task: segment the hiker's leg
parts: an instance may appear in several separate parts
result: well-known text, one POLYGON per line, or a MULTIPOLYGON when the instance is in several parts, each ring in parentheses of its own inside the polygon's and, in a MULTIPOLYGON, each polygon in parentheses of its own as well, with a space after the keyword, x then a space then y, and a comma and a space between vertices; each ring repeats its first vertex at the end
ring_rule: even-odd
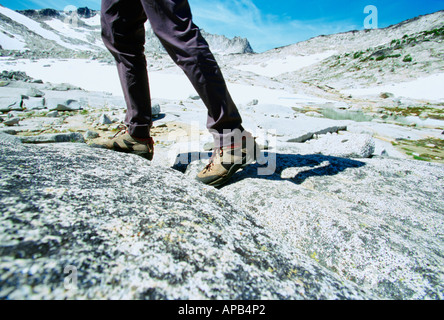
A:
POLYGON ((186 74, 208 109, 207 127, 214 135, 216 144, 226 145, 231 143, 233 137, 232 130, 236 129, 243 130, 241 124, 242 120, 237 108, 230 95, 220 69, 214 57, 209 48, 208 44, 202 36, 199 29, 192 21, 191 11, 187 0, 141 0, 143 6, 154 32, 176 64, 183 69, 186 74))
POLYGON ((130 135, 140 138, 148 138, 152 120, 151 105, 147 71, 146 59, 144 54, 145 34, 144 24, 147 18, 140 0, 102 0, 101 16, 102 32, 102 38, 106 46, 115 58, 122 87, 127 107, 127 112, 125 120, 130 135))

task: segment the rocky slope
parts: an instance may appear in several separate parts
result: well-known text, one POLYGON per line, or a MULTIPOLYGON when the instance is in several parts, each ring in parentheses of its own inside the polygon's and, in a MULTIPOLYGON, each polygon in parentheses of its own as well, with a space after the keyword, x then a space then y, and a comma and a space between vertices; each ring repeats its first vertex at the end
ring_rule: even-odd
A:
MULTIPOLYGON (((357 46, 351 50, 335 54, 315 66, 303 69, 290 75, 283 75, 281 80, 302 81, 316 85, 327 84, 337 89, 344 89, 362 86, 369 86, 387 83, 397 83, 423 77, 444 70, 444 24, 437 28, 413 33, 407 33, 398 37, 399 33, 393 34, 390 40, 380 39, 381 44, 374 46, 369 46, 362 50, 357 46)), ((444 12, 440 15, 444 18, 444 12)))
MULTIPOLYGON (((444 71, 443 23, 444 19, 444 10, 432 14, 421 16, 386 28, 346 32, 325 36, 319 36, 306 41, 268 51, 264 53, 248 56, 249 64, 258 66, 258 70, 272 61, 286 59, 290 62, 292 58, 319 55, 319 61, 293 71, 290 65, 286 72, 277 73, 276 81, 288 84, 303 82, 315 86, 320 86, 326 89, 331 88, 339 90, 362 85, 366 86, 385 83, 397 83, 444 71)), ((234 64, 244 64, 241 57, 237 61, 232 59, 227 63, 234 64)))

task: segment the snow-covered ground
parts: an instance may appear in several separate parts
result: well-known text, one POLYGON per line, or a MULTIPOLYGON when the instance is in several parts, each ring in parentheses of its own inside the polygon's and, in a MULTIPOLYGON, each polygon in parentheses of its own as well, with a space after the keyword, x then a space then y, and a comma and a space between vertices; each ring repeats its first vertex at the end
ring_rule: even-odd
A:
MULTIPOLYGON (((45 82, 58 83, 69 83, 89 91, 98 91, 107 92, 117 96, 122 96, 122 91, 118 76, 117 69, 114 65, 105 64, 97 61, 85 59, 72 59, 64 60, 44 59, 33 61, 26 59, 11 62, 6 59, 0 59, 0 70, 10 70, 23 71, 33 78, 40 79, 45 82)), ((167 98, 173 100, 187 99, 191 95, 195 94, 195 90, 184 75, 176 74, 164 74, 160 72, 149 72, 151 91, 153 98, 167 98)))
POLYGON ((343 90, 343 94, 350 94, 353 96, 371 96, 378 95, 383 92, 389 92, 398 97, 403 97, 421 100, 427 100, 444 101, 444 73, 439 73, 427 77, 419 78, 415 80, 406 82, 389 84, 368 88, 363 88, 343 90))
MULTIPOLYGON (((109 92, 116 96, 123 96, 116 68, 114 65, 105 64, 95 60, 81 59, 70 59, 66 60, 44 59, 33 61, 28 59, 18 60, 12 62, 8 59, 0 59, 0 70, 23 71, 34 78, 53 83, 69 83, 89 91, 98 91, 109 92)), ((277 89, 234 83, 227 81, 230 93, 235 101, 240 104, 246 104, 256 100, 262 104, 275 104, 287 106, 294 106, 300 104, 325 103, 329 101, 312 96, 277 89)), ((186 100, 191 96, 197 94, 186 76, 180 70, 174 73, 161 71, 149 72, 150 89, 152 97, 173 100, 186 100)))
POLYGON ((100 26, 100 19, 101 19, 99 14, 96 15, 90 18, 85 18, 84 17, 83 22, 90 26, 96 26, 96 27, 100 26))
POLYGON ((300 69, 314 64, 336 53, 336 51, 328 51, 322 53, 304 56, 295 56, 291 55, 278 59, 274 59, 264 62, 260 64, 249 64, 237 66, 235 68, 240 70, 252 72, 259 75, 271 77, 274 77, 284 73, 296 71, 300 69))
POLYGON ((7 31, 0 27, 0 43, 2 48, 6 50, 18 50, 20 51, 25 49, 26 43, 24 39, 18 35, 13 35, 11 34, 7 31))

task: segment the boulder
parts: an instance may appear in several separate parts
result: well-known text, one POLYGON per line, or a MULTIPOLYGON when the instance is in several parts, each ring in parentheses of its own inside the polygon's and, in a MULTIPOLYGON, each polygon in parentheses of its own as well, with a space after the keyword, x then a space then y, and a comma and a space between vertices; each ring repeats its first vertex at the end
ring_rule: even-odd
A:
POLYGON ((0 112, 5 113, 11 111, 21 111, 23 110, 22 105, 22 99, 19 97, 0 97, 0 112))
MULTIPOLYGON (((258 223, 291 247, 302 251, 316 262, 383 299, 409 300, 442 299, 444 288, 441 252, 444 246, 441 235, 444 222, 444 175, 443 164, 434 164, 420 161, 377 157, 371 158, 345 158, 332 155, 352 156, 362 152, 361 156, 372 153, 372 139, 365 135, 355 136, 351 134, 326 136, 314 141, 314 145, 288 143, 270 151, 263 152, 257 163, 249 166, 233 175, 229 183, 219 190, 235 207, 251 213, 258 223), (318 147, 322 154, 312 153, 318 147)), ((181 162, 174 166, 192 180, 208 162, 208 157, 201 154, 201 160, 197 160, 186 166, 181 162)))
POLYGON ((99 136, 99 134, 97 132, 89 130, 88 129, 84 135, 84 139, 88 140, 98 138, 99 136))
POLYGON ((16 117, 10 117, 12 118, 7 118, 7 119, 3 121, 3 124, 7 126, 11 126, 18 125, 20 121, 20 118, 16 117))
POLYGON ((46 108, 45 103, 45 98, 37 97, 29 97, 31 98, 23 99, 22 103, 22 107, 27 110, 39 110, 44 109, 46 108))
POLYGON ((161 107, 159 103, 153 103, 152 106, 152 116, 155 117, 159 117, 159 116, 161 112, 161 107))
POLYGON ((233 204, 220 192, 197 182, 172 169, 153 166, 141 157, 88 147, 84 144, 23 145, 13 138, 0 133, 0 171, 2 176, 0 206, 0 237, 1 299, 224 299, 365 299, 373 296, 351 282, 341 278, 309 257, 287 245, 257 222, 250 213, 233 204))
POLYGON ((44 97, 45 95, 45 93, 33 87, 31 87, 26 91, 25 96, 28 97, 44 97))
POLYGON ((444 174, 443 165, 411 160, 382 158, 362 159, 348 159, 332 156, 308 154, 300 155, 289 153, 266 153, 269 163, 252 165, 233 176, 231 183, 220 190, 234 206, 252 213, 260 225, 268 227, 272 232, 281 236, 282 241, 296 249, 301 250, 320 264, 383 299, 410 300, 443 299, 444 288, 443 257, 444 242, 441 236, 444 223, 444 174), (269 166, 275 169, 267 171, 263 167, 269 166))
POLYGON ((99 119, 98 122, 101 125, 108 125, 113 123, 113 122, 109 117, 108 115, 104 114, 102 114, 99 119))
POLYGON ((74 142, 84 142, 84 139, 82 134, 75 132, 71 133, 67 133, 47 134, 43 134, 35 136, 21 136, 20 139, 23 143, 51 143, 74 142))
POLYGON ((383 99, 393 98, 394 96, 394 94, 389 92, 384 92, 380 93, 379 97, 383 99))
POLYGON ((54 99, 47 99, 47 104, 48 108, 52 111, 56 110, 57 111, 77 111, 82 109, 82 106, 79 101, 72 99, 60 99, 56 98, 54 99))
POLYGON ((345 134, 330 134, 324 135, 317 139, 307 141, 308 149, 305 153, 310 152, 316 154, 320 154, 337 157, 346 158, 370 158, 373 154, 375 150, 375 141, 371 135, 361 134, 352 134, 349 133, 345 134))

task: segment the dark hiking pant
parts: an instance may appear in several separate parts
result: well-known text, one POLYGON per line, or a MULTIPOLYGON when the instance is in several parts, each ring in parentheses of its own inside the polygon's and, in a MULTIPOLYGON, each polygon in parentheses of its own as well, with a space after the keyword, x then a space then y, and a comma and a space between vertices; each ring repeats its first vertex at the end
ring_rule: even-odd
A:
POLYGON ((148 18, 154 32, 158 37, 168 53, 177 65, 182 68, 206 106, 208 111, 207 127, 214 135, 216 144, 226 145, 230 143, 232 136, 231 131, 235 129, 243 130, 241 116, 229 93, 221 71, 207 43, 202 36, 199 29, 193 22, 188 0, 102 0, 101 16, 102 32, 103 41, 116 60, 119 75, 127 107, 125 122, 131 135, 140 138, 148 138, 152 122, 151 103, 147 71, 147 65, 144 53, 145 35, 144 24, 148 18))

